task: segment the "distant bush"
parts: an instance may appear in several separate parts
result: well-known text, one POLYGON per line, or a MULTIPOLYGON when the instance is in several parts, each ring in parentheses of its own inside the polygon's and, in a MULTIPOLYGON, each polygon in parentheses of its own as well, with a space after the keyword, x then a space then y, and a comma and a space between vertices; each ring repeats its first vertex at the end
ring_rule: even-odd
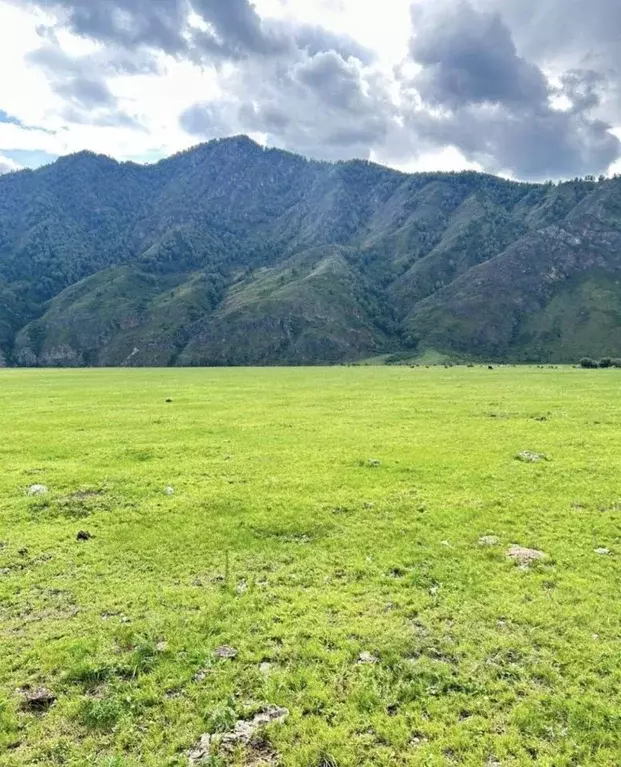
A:
POLYGON ((598 361, 588 357, 585 357, 580 360, 580 367, 587 369, 596 369, 621 368, 621 358, 615 358, 605 357, 598 361))
POLYGON ((585 369, 595 369, 599 367, 598 362, 588 357, 585 357, 580 360, 580 366, 585 369))

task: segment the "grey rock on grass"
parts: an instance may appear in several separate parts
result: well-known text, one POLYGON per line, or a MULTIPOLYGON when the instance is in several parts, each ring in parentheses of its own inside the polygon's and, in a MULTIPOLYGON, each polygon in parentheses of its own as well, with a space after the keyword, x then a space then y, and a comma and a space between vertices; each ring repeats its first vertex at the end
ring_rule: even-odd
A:
POLYGON ((487 547, 491 547, 495 546, 499 544, 499 537, 491 535, 487 535, 481 537, 478 542, 480 546, 487 547))
POLYGON ((526 463, 537 463, 543 461, 548 461, 549 459, 545 454, 537 453, 531 451, 525 450, 527 451, 522 451, 516 456, 516 460, 526 463))
POLYGON ((544 559, 546 555, 543 551, 523 547, 518 545, 513 545, 508 549, 506 553, 508 557, 519 562, 522 567, 528 567, 529 564, 535 561, 539 561, 544 559))
POLYGON ((206 763, 210 758, 211 735, 205 734, 201 736, 200 740, 196 746, 188 752, 189 765, 198 765, 206 763))
POLYGON ((216 648, 215 653, 217 657, 224 659, 235 659, 238 653, 236 649, 226 645, 216 648))
POLYGON ((43 687, 33 690, 26 690, 22 691, 24 695, 22 703, 22 708, 25 710, 42 712, 50 708, 56 702, 56 697, 53 692, 43 687))
POLYGON ((207 764, 211 756, 216 753, 226 756, 231 756, 239 746, 248 747, 259 730, 272 723, 282 723, 289 715, 289 711, 285 708, 274 706, 268 706, 264 711, 256 715, 250 720, 238 720, 234 725, 233 729, 221 735, 214 735, 204 734, 196 746, 188 752, 189 765, 207 764))
POLYGON ((28 496, 37 496, 44 495, 48 493, 48 487, 42 484, 35 484, 30 486, 28 490, 28 496))

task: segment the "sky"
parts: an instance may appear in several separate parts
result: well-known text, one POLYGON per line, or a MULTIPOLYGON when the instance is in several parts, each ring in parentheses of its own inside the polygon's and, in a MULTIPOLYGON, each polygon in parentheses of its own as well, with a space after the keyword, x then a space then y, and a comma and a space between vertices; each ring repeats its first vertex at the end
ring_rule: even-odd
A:
POLYGON ((152 162, 206 140, 244 133, 261 143, 325 160, 367 159, 407 171, 475 169, 523 180, 548 180, 621 172, 621 1, 613 0, 307 0, 0 0, 0 173, 47 164, 59 156, 87 149, 123 160, 152 162))

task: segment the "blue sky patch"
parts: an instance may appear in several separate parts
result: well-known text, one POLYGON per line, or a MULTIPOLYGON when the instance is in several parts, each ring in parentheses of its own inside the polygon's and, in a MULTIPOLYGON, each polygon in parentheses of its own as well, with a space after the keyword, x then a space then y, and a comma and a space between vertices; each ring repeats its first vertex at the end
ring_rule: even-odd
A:
POLYGON ((0 109, 0 123, 6 123, 15 125, 22 126, 22 122, 20 120, 4 111, 4 110, 0 109))
POLYGON ((27 168, 35 168, 52 163, 56 160, 58 156, 53 154, 48 153, 42 150, 6 150, 0 149, 2 155, 12 160, 21 166, 27 168))

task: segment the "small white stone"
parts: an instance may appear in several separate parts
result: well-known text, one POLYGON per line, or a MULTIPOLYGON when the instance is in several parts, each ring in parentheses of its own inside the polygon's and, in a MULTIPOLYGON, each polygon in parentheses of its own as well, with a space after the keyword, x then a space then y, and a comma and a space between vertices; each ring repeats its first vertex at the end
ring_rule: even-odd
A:
POLYGON ((212 673, 211 669, 207 668, 201 670, 195 674, 194 679, 195 682, 200 683, 204 681, 207 677, 209 675, 212 673))
POLYGON ((168 487, 165 489, 165 493, 167 496, 171 496, 175 494, 175 492, 174 488, 170 487, 168 487))
POLYGON ((48 493, 48 489, 47 486, 40 484, 36 484, 29 487, 28 494, 29 496, 33 496, 44 495, 48 493))
POLYGON ((487 546, 492 547, 498 545, 499 541, 499 537, 492 535, 482 536, 479 540, 479 546, 487 546))
POLYGON ((549 460, 545 454, 536 453, 531 451, 526 450, 519 453, 516 457, 517 460, 527 463, 535 463, 549 460))
POLYGON ((226 659, 235 659, 238 653, 236 649, 226 645, 216 648, 215 653, 219 658, 226 659))

